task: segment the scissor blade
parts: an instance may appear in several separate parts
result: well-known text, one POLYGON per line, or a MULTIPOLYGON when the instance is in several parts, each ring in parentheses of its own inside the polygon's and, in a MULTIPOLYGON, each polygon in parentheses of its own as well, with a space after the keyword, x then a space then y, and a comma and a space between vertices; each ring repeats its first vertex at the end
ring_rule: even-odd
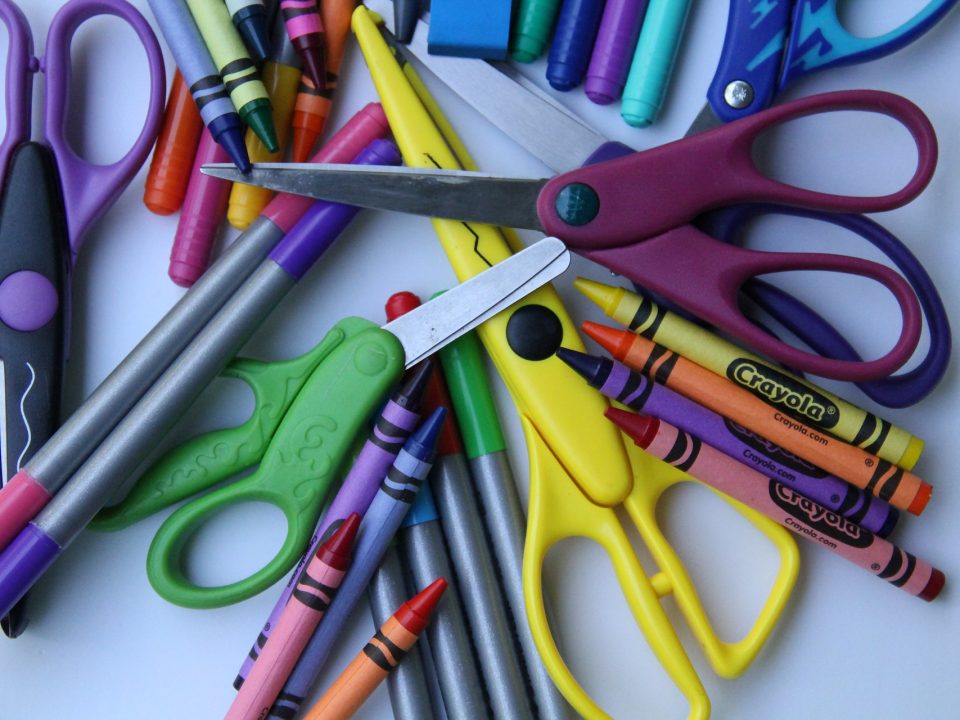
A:
POLYGON ((684 137, 689 137, 723 125, 723 121, 717 116, 709 102, 706 102, 686 132, 684 137))
POLYGON ((548 237, 513 255, 410 312, 383 326, 400 340, 405 352, 406 366, 410 367, 508 307, 564 272, 570 263, 569 251, 560 240, 548 237))
POLYGON ((297 164, 269 163, 255 164, 250 174, 243 174, 230 163, 204 165, 201 171, 214 177, 319 199, 375 209, 395 211, 431 217, 455 219, 519 228, 543 230, 536 212, 537 197, 547 181, 543 179, 505 178, 482 173, 463 171, 326 164, 297 164))
MULTIPOLYGON (((413 61, 416 69, 425 68, 501 131, 556 173, 561 173, 581 166, 595 150, 609 141, 568 110, 559 108, 552 99, 511 77, 484 60, 429 54, 427 46, 429 26, 421 19, 409 44, 394 44, 402 60, 413 61)), ((367 0, 365 6, 383 16, 387 30, 393 31, 393 3, 388 0, 367 0)))

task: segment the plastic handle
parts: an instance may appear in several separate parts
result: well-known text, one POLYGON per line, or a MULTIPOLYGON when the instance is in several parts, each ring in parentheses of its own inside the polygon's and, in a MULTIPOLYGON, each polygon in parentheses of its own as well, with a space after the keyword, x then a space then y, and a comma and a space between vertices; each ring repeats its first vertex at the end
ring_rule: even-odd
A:
POLYGON ((930 121, 916 105, 895 94, 865 90, 821 94, 776 106, 748 118, 659 147, 603 163, 586 166, 555 177, 546 184, 537 201, 537 213, 546 233, 560 237, 575 251, 620 246, 648 238, 691 221, 702 212, 730 204, 746 202, 777 202, 792 206, 843 212, 877 212, 896 208, 915 198, 929 183, 937 163, 937 139, 930 121), (756 166, 751 152, 758 137, 771 128, 804 116, 835 111, 864 111, 885 114, 899 121, 912 135, 919 151, 915 174, 900 190, 883 196, 846 196, 807 190, 767 178, 756 166))
POLYGON ((20 8, 8 0, 0 0, 0 19, 6 27, 8 42, 6 65, 6 96, 5 105, 6 127, 0 147, 0 177, 5 177, 9 160, 14 149, 29 138, 32 112, 32 75, 38 68, 38 64, 33 54, 34 48, 26 18, 20 8))
POLYGON ((89 527, 101 531, 115 531, 125 528, 154 513, 201 491, 259 462, 287 412, 314 371, 327 356, 350 336, 367 328, 369 323, 363 321, 354 329, 352 319, 346 319, 333 328, 319 344, 303 355, 283 362, 266 363, 238 357, 221 374, 242 380, 252 389, 256 401, 250 418, 239 426, 202 434, 173 449, 148 469, 123 501, 100 512, 89 527))
POLYGON ((75 257, 78 252, 87 229, 100 217, 141 168, 152 147, 161 126, 166 92, 165 74, 162 53, 156 38, 145 18, 131 5, 123 0, 70 0, 52 19, 47 41, 45 64, 46 81, 44 126, 47 139, 56 155, 61 176, 67 213, 71 252, 75 257), (70 145, 66 135, 66 127, 70 119, 68 104, 71 70, 70 49, 74 34, 82 23, 98 15, 113 15, 124 21, 136 32, 146 53, 149 67, 150 93, 145 122, 139 135, 127 153, 117 162, 105 165, 90 163, 79 156, 70 145))
POLYGON ((185 505, 169 517, 160 528, 148 552, 147 569, 149 579, 158 594, 174 604, 196 608, 219 607, 246 599, 269 587, 293 567, 309 541, 327 493, 360 430, 402 372, 404 365, 404 352, 396 337, 368 323, 369 329, 354 336, 336 348, 314 372, 281 423, 255 474, 219 489, 185 505), (288 533, 280 550, 266 566, 246 578, 224 586, 204 587, 192 585, 186 576, 183 554, 192 534, 214 514, 231 505, 251 501, 267 502, 281 509, 287 519, 288 533))

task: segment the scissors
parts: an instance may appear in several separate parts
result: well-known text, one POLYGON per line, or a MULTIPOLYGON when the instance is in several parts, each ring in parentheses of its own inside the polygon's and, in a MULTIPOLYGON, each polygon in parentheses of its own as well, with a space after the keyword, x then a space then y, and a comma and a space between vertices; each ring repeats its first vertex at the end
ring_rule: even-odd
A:
MULTIPOLYGON (((9 0, 0 0, 0 15, 9 39, 6 66, 6 130, 0 145, 0 176, 3 182, 0 203, 0 393, 3 399, 0 420, 0 485, 4 485, 56 429, 59 421, 61 388, 67 351, 70 272, 89 228, 108 210, 142 165, 154 141, 162 119, 165 83, 161 50, 147 22, 137 10, 122 0, 69 0, 51 20, 43 61, 36 58, 26 16, 9 0), (135 31, 148 57, 151 97, 144 125, 130 150, 114 164, 98 165, 82 159, 66 139, 71 70, 70 53, 74 35, 83 21, 106 14, 119 17, 135 31), (44 128, 46 144, 31 140, 33 75, 42 71, 46 76, 44 128)), ((23 624, 17 621, 11 633, 18 634, 23 624)))
POLYGON ((895 28, 879 36, 865 38, 850 33, 843 25, 838 15, 839 0, 750 0, 731 2, 724 43, 717 69, 707 92, 707 101, 688 131, 689 135, 753 114, 771 105, 776 96, 787 86, 810 74, 838 66, 861 63, 890 54, 913 42, 933 27, 957 4, 957 0, 931 0, 911 18, 895 28))
MULTIPOLYGON (((710 701, 659 600, 669 594, 675 598, 713 668, 725 678, 741 674, 763 646, 788 598, 798 569, 797 548, 791 537, 759 516, 737 506, 774 543, 782 561, 769 596, 749 633, 734 643, 717 638, 684 567, 657 528, 654 507, 660 490, 688 477, 671 467, 651 465, 640 453, 633 465, 620 435, 602 418, 607 402, 583 383, 572 382, 569 369, 553 354, 559 346, 583 348, 575 325, 552 287, 542 287, 506 312, 478 327, 478 333, 516 402, 531 459, 531 490, 524 560, 523 583, 532 635, 553 679, 577 711, 588 718, 607 717, 583 690, 560 655, 542 603, 542 559, 552 545, 565 537, 584 536, 600 543, 611 556, 618 579, 636 619, 670 675, 691 704, 691 717, 707 717, 710 701), (620 505, 635 506, 634 522, 655 553, 661 571, 649 578, 640 564, 615 509, 620 505)), ((398 63, 367 9, 360 7, 353 15, 353 28, 370 69, 395 138, 407 163, 445 168, 473 167, 472 161, 411 67, 398 63)), ((435 218, 432 223, 457 276, 463 281, 510 256, 511 250, 522 246, 510 229, 435 218)))
POLYGON ((416 315, 406 315, 380 328, 361 318, 342 319, 313 349, 294 359, 269 364, 247 359, 236 359, 223 374, 246 381, 254 392, 255 406, 252 416, 240 426, 201 435, 176 448, 147 471, 121 503, 101 512, 91 525, 97 530, 117 530, 256 466, 255 473, 229 483, 181 506, 162 523, 148 552, 147 574, 157 593, 172 603, 191 608, 219 607, 250 598, 278 581, 294 566, 306 548, 330 488, 354 446, 355 438, 405 369, 565 270, 569 263, 569 253, 559 240, 547 239, 459 288, 444 303, 427 302, 416 315), (241 580, 222 586, 196 586, 187 578, 185 553, 190 537, 215 514, 230 505, 254 500, 278 506, 287 520, 287 534, 281 549, 264 567, 241 580))
MULTIPOLYGON (((564 172, 592 162, 619 157, 634 152, 631 147, 607 139, 507 64, 429 54, 426 42, 428 28, 422 22, 408 45, 392 43, 393 49, 404 62, 428 70, 511 139, 556 172, 564 172)), ((875 401, 888 407, 903 407, 914 404, 931 392, 945 373, 950 358, 951 340, 949 324, 940 295, 925 269, 902 242, 879 225, 862 216, 793 209, 766 204, 747 210, 741 205, 713 213, 696 221, 718 239, 731 244, 747 236, 748 220, 762 214, 789 214, 838 225, 859 235, 879 249, 905 277, 918 297, 928 327, 930 342, 924 357, 908 372, 878 379, 854 381, 857 386, 875 401)), ((850 343, 826 320, 791 295, 767 283, 754 279, 744 284, 743 293, 780 326, 789 329, 801 343, 828 357, 857 361, 862 359, 850 343)), ((391 0, 368 0, 367 6, 389 18, 391 0)), ((705 323, 665 298, 657 297, 657 302, 698 322, 705 323)), ((636 284, 639 293, 654 295, 649 288, 636 284)))

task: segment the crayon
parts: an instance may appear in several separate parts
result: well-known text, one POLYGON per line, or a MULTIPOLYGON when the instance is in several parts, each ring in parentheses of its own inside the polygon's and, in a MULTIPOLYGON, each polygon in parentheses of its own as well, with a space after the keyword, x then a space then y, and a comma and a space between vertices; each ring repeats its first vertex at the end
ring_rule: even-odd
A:
POLYGON ((169 215, 179 210, 186 194, 194 158, 204 125, 199 111, 179 70, 174 74, 166 106, 163 126, 157 140, 146 181, 143 201, 150 211, 160 215, 169 215))
POLYGON ((586 70, 593 48, 604 5, 603 0, 563 0, 556 23, 549 51, 546 78, 555 90, 568 91, 580 84, 586 70))
POLYGON ((909 593, 927 601, 933 600, 943 588, 946 579, 941 571, 863 528, 799 494, 793 489, 744 466, 711 446, 661 420, 610 408, 605 414, 633 439, 636 444, 654 456, 686 472, 695 478, 756 510, 821 547, 827 547, 848 560, 909 593))
POLYGON ((278 146, 269 97, 254 64, 229 16, 226 6, 222 0, 186 0, 187 4, 233 103, 244 123, 253 130, 271 152, 277 152, 278 146))
POLYGON ((269 710, 303 649, 331 603, 349 567, 350 555, 360 523, 360 516, 354 513, 341 522, 328 540, 321 544, 299 577, 295 589, 257 663, 228 710, 225 720, 258 720, 269 710))
POLYGON ((825 472, 760 436, 685 397, 615 361, 561 348, 557 355, 605 396, 639 412, 661 419, 698 438, 738 461, 788 485, 798 492, 834 512, 882 537, 888 536, 897 522, 898 514, 890 505, 825 472))
MULTIPOLYGON (((170 310, 75 411, 0 492, 0 549, 4 548, 70 479, 72 475, 178 357, 189 343, 223 307, 314 202, 302 196, 280 194, 269 204, 261 218, 235 240, 221 258, 170 310)), ((371 102, 354 115, 325 145, 314 158, 314 162, 348 162, 374 139, 385 136, 389 128, 381 106, 371 102)))
POLYGON ((318 88, 306 75, 302 76, 298 92, 292 122, 292 162, 302 162, 308 157, 324 129, 337 83, 350 26, 351 15, 354 7, 354 0, 321 0, 321 16, 325 28, 326 54, 326 82, 318 88))
POLYGON ((325 618, 309 642, 268 716, 277 720, 291 718, 296 714, 323 666, 335 641, 367 586, 388 546, 408 511, 414 497, 431 469, 436 450, 436 445, 444 420, 445 411, 439 407, 408 439, 384 478, 362 521, 352 566, 325 618))
POLYGON ((511 57, 518 62, 529 63, 534 61, 542 54, 548 43, 560 5, 560 0, 521 0, 519 5, 511 32, 510 51, 511 57))
POLYGON ((231 101, 216 66, 207 49, 197 26, 184 0, 148 0, 151 9, 198 108, 204 124, 218 143, 224 147, 233 162, 241 171, 249 172, 251 166, 243 140, 243 126, 242 121, 231 101))
MULTIPOLYGON (((403 662, 389 677, 387 683, 391 707, 395 720, 429 720, 442 715, 434 709, 443 710, 443 700, 436 678, 434 665, 430 661, 429 650, 424 642, 410 649, 403 662)), ((375 574, 370 582, 367 594, 375 627, 382 626, 408 595, 405 569, 395 542, 388 547, 375 574)))
POLYGON ((913 468, 923 449, 923 441, 905 430, 834 395, 811 382, 751 353, 642 296, 622 289, 578 277, 573 285, 602 309, 606 315, 634 332, 670 349, 697 364, 731 381, 798 420, 822 429, 887 461, 909 470, 913 468))
MULTIPOLYGON (((301 74, 297 57, 279 17, 272 28, 272 48, 270 56, 263 66, 261 77, 271 102, 279 149, 276 153, 271 153, 252 130, 247 131, 245 142, 251 162, 273 162, 281 160, 289 135, 289 130, 301 74)), ((273 194, 270 190, 240 183, 234 183, 230 192, 227 213, 227 218, 231 225, 241 230, 246 229, 266 206, 273 194)))
POLYGON ((231 184, 204 174, 199 169, 206 163, 224 161, 225 152, 212 138, 209 132, 205 130, 198 147, 183 206, 178 222, 168 268, 168 275, 174 283, 183 287, 191 287, 209 266, 215 241, 227 208, 231 184))
MULTIPOLYGON (((526 718, 534 716, 525 688, 523 666, 513 642, 513 630, 497 579, 496 568, 481 519, 482 514, 470 478, 456 419, 450 414, 439 438, 437 459, 430 477, 430 486, 439 511, 440 522, 457 582, 492 713, 495 718, 526 718)), ((425 396, 425 406, 450 409, 451 403, 441 372, 437 369, 428 381, 425 396)), ((405 292, 393 295, 387 303, 387 319, 398 317, 420 305, 420 300, 414 293, 405 292)))
POLYGON ((438 353, 450 395, 454 413, 457 417, 473 483, 483 509, 482 519, 493 551, 501 587, 509 608, 533 695, 539 720, 566 720, 575 716, 573 711, 560 693, 542 661, 532 636, 525 609, 522 581, 522 565, 526 526, 526 519, 508 456, 504 437, 486 370, 483 350, 475 332, 470 332, 441 349, 438 353))
POLYGON ((585 80, 585 93, 592 102, 603 105, 610 104, 621 96, 647 8, 648 0, 607 0, 600 23, 585 80))
POLYGON ((229 13, 234 24, 251 56, 258 64, 263 62, 270 56, 271 48, 271 41, 268 34, 268 14, 263 0, 225 0, 229 13))
POLYGON ((440 577, 404 604, 380 628, 374 636, 305 716, 305 720, 340 720, 351 717, 386 677, 393 671, 416 642, 426 627, 432 614, 447 586, 445 579, 440 577))
POLYGON ((281 0, 280 8, 289 38, 300 57, 303 70, 316 87, 323 87, 325 82, 325 49, 324 26, 315 0, 281 0))
POLYGON ((314 552, 316 546, 324 537, 333 521, 355 512, 363 516, 373 499, 384 476, 420 419, 419 409, 426 382, 432 370, 432 362, 425 362, 412 369, 402 387, 388 400, 361 450, 333 500, 319 521, 308 551, 293 573, 241 667, 234 682, 234 688, 240 688, 288 600, 303 562, 314 552))
POLYGON ((794 454, 901 509, 920 515, 932 495, 932 487, 912 473, 815 429, 772 407, 742 388, 683 357, 641 336, 585 321, 582 325, 583 331, 624 364, 758 434, 794 454))
POLYGON ((665 97, 690 9, 691 0, 650 0, 622 95, 621 104, 621 115, 628 124, 637 127, 648 127, 658 116, 665 97))

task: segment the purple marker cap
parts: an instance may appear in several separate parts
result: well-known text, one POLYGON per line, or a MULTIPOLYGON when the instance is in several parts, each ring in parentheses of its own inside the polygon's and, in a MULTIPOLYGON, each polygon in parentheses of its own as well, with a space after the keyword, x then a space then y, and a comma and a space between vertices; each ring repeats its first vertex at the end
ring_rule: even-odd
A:
POLYGON ((0 617, 6 616, 49 567, 61 552, 61 547, 31 522, 26 526, 0 555, 0 617))

